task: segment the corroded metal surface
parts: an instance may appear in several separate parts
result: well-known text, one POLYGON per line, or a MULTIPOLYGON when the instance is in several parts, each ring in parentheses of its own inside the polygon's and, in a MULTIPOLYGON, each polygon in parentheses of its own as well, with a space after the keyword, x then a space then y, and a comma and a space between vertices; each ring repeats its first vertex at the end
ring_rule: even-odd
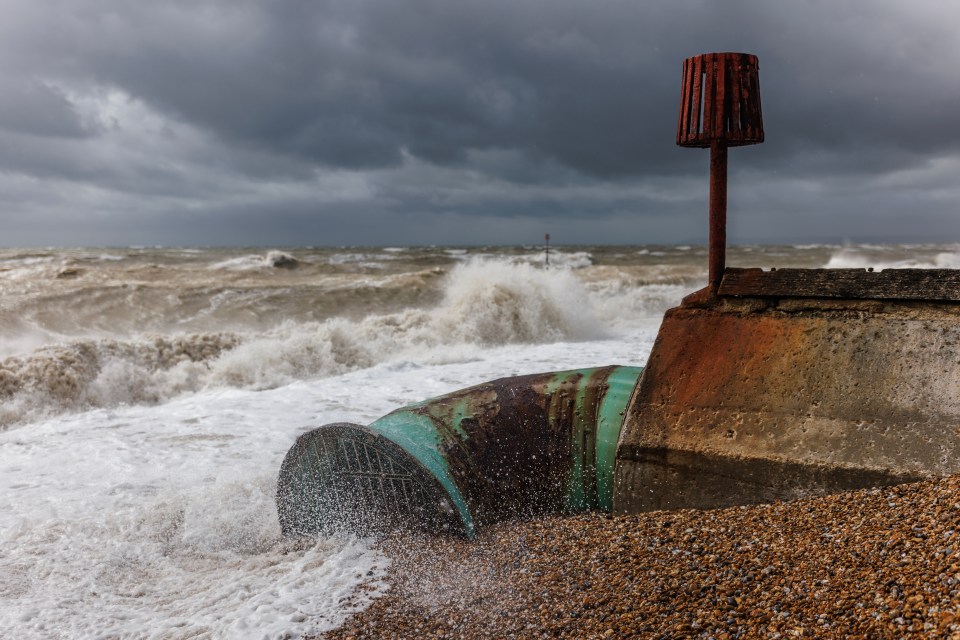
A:
POLYGON ((683 70, 680 113, 678 122, 677 145, 706 148, 716 141, 722 141, 728 146, 738 146, 761 143, 764 139, 759 84, 758 59, 754 55, 742 53, 709 53, 690 57, 684 61, 683 70))
POLYGON ((362 532, 395 528, 404 525, 437 529, 456 529, 471 537, 478 525, 542 513, 610 509, 616 449, 625 409, 641 369, 628 367, 606 367, 499 379, 400 409, 363 428, 356 425, 329 425, 303 435, 288 455, 281 472, 278 506, 285 533, 321 532, 338 526, 362 532))
POLYGON ((459 530, 460 522, 443 487, 429 470, 391 441, 362 425, 337 423, 303 434, 287 453, 279 474, 277 500, 281 530, 285 536, 334 533, 343 528, 362 535, 402 527, 414 521, 419 528, 434 530, 459 530))
POLYGON ((682 307, 668 311, 627 415, 618 452, 615 511, 730 505, 898 482, 922 476, 960 472, 960 304, 809 299, 717 298, 696 308, 682 307))
POLYGON ((602 368, 499 379, 403 410, 400 414, 413 414, 428 418, 440 436, 443 455, 478 524, 538 513, 581 510, 595 508, 610 501, 609 479, 598 478, 598 441, 600 446, 600 469, 608 475, 613 471, 608 457, 616 452, 603 429, 613 432, 612 444, 616 442, 622 420, 621 412, 639 372, 635 368, 607 367, 602 368), (602 410, 613 381, 622 400, 619 411, 602 410))
POLYGON ((712 291, 716 292, 720 286, 725 268, 726 231, 727 221, 727 161, 728 155, 726 146, 721 141, 714 141, 711 147, 709 199, 708 272, 708 282, 712 291))

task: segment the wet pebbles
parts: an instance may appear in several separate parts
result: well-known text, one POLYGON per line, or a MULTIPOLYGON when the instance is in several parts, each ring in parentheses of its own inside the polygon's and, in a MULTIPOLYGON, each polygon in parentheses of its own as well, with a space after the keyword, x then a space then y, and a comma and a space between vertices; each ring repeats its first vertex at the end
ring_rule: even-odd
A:
POLYGON ((510 523, 484 528, 473 542, 447 538, 398 537, 382 543, 393 560, 390 592, 325 637, 331 640, 370 638, 747 638, 960 638, 960 475, 945 479, 784 503, 706 511, 659 512, 617 517, 593 514, 510 523))

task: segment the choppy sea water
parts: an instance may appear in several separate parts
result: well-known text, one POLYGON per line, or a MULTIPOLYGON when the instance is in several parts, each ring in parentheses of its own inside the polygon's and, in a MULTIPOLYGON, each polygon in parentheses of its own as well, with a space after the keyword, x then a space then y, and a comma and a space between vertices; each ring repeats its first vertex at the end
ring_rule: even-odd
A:
MULTIPOLYGON (((389 562, 362 540, 335 537, 306 544, 281 540, 273 498, 281 459, 299 433, 332 421, 367 423, 399 406, 497 377, 608 364, 643 365, 664 311, 706 282, 706 252, 701 246, 537 248, 177 249, 0 250, 0 638, 160 638, 293 637, 330 628, 386 588, 382 578, 389 562)), ((960 247, 935 245, 737 247, 727 252, 730 266, 793 267, 959 267, 960 247)))

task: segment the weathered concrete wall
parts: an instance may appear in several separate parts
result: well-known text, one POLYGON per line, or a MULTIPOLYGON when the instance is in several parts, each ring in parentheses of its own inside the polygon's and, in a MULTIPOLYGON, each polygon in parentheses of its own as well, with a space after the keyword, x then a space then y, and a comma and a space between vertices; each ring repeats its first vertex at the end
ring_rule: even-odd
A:
POLYGON ((649 360, 629 405, 618 449, 613 510, 627 512, 665 508, 704 508, 771 500, 895 482, 960 471, 960 304, 926 302, 722 297, 673 309, 666 314, 649 360))

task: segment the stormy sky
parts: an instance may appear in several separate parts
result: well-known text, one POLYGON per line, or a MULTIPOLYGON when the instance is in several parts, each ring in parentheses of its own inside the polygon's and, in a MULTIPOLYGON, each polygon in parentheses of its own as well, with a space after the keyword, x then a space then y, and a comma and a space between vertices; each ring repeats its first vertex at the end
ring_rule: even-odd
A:
POLYGON ((729 242, 960 242, 960 3, 944 0, 671 1, 607 0, 163 0, 0 0, 0 243, 6 246, 523 244, 539 242, 548 231, 555 243, 705 243, 709 152, 675 146, 682 59, 710 51, 743 51, 759 56, 766 143, 730 150, 729 242))

